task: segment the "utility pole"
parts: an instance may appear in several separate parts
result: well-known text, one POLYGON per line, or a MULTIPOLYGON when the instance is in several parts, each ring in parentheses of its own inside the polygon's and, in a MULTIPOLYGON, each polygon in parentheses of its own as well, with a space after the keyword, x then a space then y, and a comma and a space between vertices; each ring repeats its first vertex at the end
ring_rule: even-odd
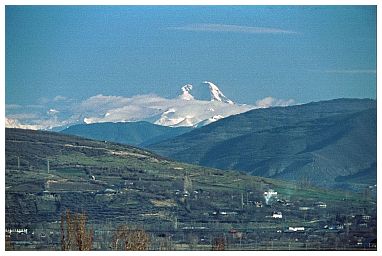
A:
POLYGON ((241 206, 242 210, 244 206, 244 196, 242 192, 241 194, 241 206))
POLYGON ((49 175, 50 170, 50 166, 49 159, 47 159, 47 171, 49 175))
POLYGON ((178 226, 178 221, 176 215, 174 218, 174 229, 177 230, 178 226))

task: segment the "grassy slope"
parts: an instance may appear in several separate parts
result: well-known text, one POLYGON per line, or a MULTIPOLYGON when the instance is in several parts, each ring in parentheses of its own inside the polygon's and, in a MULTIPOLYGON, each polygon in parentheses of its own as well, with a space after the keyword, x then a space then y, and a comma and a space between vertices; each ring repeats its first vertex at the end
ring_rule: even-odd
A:
POLYGON ((325 217, 321 221, 328 221, 339 212, 345 213, 351 209, 354 213, 363 211, 362 206, 370 203, 358 195, 335 191, 329 191, 298 184, 201 167, 172 161, 143 150, 118 144, 99 142, 55 133, 14 129, 6 129, 6 226, 27 226, 31 227, 55 225, 64 209, 68 209, 87 212, 92 223, 101 229, 125 223, 143 226, 148 230, 159 229, 170 230, 174 228, 174 219, 177 219, 179 229, 191 226, 204 226, 214 230, 223 230, 227 232, 230 228, 249 229, 263 228, 275 230, 283 229, 289 225, 301 225, 318 228, 320 223, 311 221, 322 217, 321 210, 315 209, 309 219, 298 210, 298 206, 312 206, 317 201, 325 201, 328 205, 325 217), (263 192, 270 188, 279 192, 279 197, 291 200, 295 205, 289 208, 275 202, 272 207, 256 208, 251 204, 241 207, 240 199, 242 194, 251 201, 264 201, 263 192), (192 179, 192 190, 199 190, 198 197, 193 194, 187 199, 176 194, 176 190, 183 190, 183 180, 185 173, 192 179), (275 210, 283 211, 286 220, 282 222, 275 222, 265 217, 275 210), (235 211, 240 214, 233 216, 213 216, 213 211, 235 211), (18 171, 17 160, 19 155, 21 165, 18 171), (47 173, 47 159, 49 159, 50 171, 47 173), (116 192, 105 193, 105 189, 112 189, 116 192), (95 175, 96 181, 91 180, 90 175, 95 175))

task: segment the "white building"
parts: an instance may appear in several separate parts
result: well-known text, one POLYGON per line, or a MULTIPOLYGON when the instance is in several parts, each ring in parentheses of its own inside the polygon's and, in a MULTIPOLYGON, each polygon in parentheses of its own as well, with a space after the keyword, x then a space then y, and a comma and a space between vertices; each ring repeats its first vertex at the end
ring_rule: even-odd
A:
POLYGON ((265 191, 264 194, 264 196, 277 196, 278 193, 276 191, 270 190, 269 191, 265 191))
POLYGON ((303 227, 289 227, 289 231, 297 232, 299 231, 302 232, 300 231, 305 231, 305 228, 303 227))
POLYGON ((26 234, 28 233, 28 229, 24 228, 25 229, 17 228, 10 229, 9 228, 4 231, 7 231, 5 232, 9 234, 16 233, 20 234, 22 233, 26 234))
POLYGON ((270 217, 277 219, 282 219, 282 213, 280 212, 273 212, 272 216, 270 217))
POLYGON ((318 208, 327 208, 327 204, 323 202, 317 202, 316 204, 315 202, 315 206, 318 208))
POLYGON ((314 209, 311 207, 304 207, 306 206, 302 207, 299 207, 300 212, 301 211, 306 211, 314 209))

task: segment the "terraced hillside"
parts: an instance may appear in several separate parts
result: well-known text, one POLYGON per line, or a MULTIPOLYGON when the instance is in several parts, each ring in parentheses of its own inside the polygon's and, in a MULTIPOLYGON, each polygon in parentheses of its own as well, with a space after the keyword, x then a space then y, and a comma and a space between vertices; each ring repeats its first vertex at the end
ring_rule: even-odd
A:
POLYGON ((95 241, 92 249, 109 250, 113 233, 118 226, 123 224, 144 229, 150 234, 150 249, 193 250, 209 250, 215 237, 224 237, 227 249, 267 250, 346 249, 370 249, 369 240, 376 238, 376 205, 372 195, 374 187, 366 189, 363 194, 324 190, 308 186, 304 183, 291 183, 247 175, 243 173, 223 171, 172 161, 144 150, 124 145, 89 140, 57 133, 14 129, 6 129, 6 159, 5 182, 6 206, 5 210, 6 228, 13 229, 28 228, 28 234, 6 234, 14 249, 60 249, 60 215, 67 209, 79 212, 86 212, 90 223, 94 228, 95 241), (294 232, 290 227, 304 227, 304 231, 294 232))

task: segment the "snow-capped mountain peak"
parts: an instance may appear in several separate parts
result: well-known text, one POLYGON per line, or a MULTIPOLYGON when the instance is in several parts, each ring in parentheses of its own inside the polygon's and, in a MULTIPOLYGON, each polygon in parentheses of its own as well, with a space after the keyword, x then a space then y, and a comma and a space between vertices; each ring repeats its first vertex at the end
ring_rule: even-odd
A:
POLYGON ((213 83, 208 81, 204 81, 201 85, 194 87, 190 84, 187 84, 180 88, 182 92, 180 96, 179 94, 179 99, 186 100, 195 100, 193 99, 202 100, 208 100, 212 101, 216 101, 229 104, 234 104, 234 102, 226 97, 218 87, 217 85, 213 83), (204 86, 207 85, 208 87, 204 86))
POLYGON ((217 85, 213 84, 213 83, 208 81, 204 81, 203 84, 207 84, 209 87, 210 92, 211 96, 211 101, 217 101, 226 103, 230 104, 234 104, 234 102, 227 98, 221 91, 218 87, 217 85))
POLYGON ((187 100, 193 100, 194 98, 192 94, 191 96, 191 91, 193 88, 194 87, 190 84, 187 84, 182 87, 181 86, 182 93, 179 97, 180 99, 187 100))
POLYGON ((236 104, 225 96, 217 86, 211 82, 206 81, 196 86, 189 84, 187 84, 181 87, 181 93, 178 97, 179 101, 171 101, 174 103, 168 108, 166 109, 154 123, 160 125, 176 127, 177 126, 202 126, 216 121, 227 116, 247 111, 253 107, 236 104))

